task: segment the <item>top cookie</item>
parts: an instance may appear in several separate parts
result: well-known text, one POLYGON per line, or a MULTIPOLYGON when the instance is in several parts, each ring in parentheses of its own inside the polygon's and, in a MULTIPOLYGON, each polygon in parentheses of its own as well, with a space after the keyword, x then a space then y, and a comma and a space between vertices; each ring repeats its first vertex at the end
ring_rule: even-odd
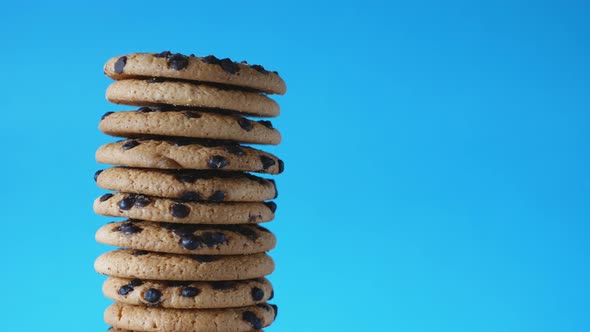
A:
POLYGON ((145 78, 158 77, 216 83, 237 86, 273 94, 285 95, 286 85, 277 72, 269 72, 259 65, 249 65, 245 62, 241 63, 234 62, 229 59, 219 59, 212 55, 205 57, 186 56, 181 54, 173 54, 168 51, 160 53, 136 53, 111 58, 104 66, 104 71, 107 76, 117 80, 135 78, 145 78))

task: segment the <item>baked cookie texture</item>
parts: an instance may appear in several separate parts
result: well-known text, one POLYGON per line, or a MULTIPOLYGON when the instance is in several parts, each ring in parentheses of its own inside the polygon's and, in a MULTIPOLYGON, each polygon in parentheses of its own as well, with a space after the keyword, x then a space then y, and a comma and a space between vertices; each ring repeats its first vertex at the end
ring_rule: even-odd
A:
POLYGON ((236 281, 215 281, 211 282, 195 281, 180 282, 176 281, 154 281, 135 279, 110 277, 103 283, 103 293, 106 297, 118 302, 133 305, 142 305, 181 309, 203 309, 240 307, 258 304, 272 299, 274 294, 273 288, 270 282, 264 278, 236 281))
POLYGON ((243 173, 234 172, 201 171, 185 170, 175 171, 151 169, 119 167, 96 171, 96 181, 98 186, 104 189, 125 192, 190 201, 198 201, 259 202, 273 199, 278 196, 275 181, 243 173))
POLYGON ((136 53, 113 57, 108 60, 104 67, 104 71, 106 75, 116 80, 139 78, 150 78, 155 77, 217 83, 256 90, 273 94, 286 94, 286 85, 277 72, 270 72, 260 65, 251 65, 235 62, 228 59, 219 59, 212 55, 204 57, 187 56, 177 53, 165 52, 158 53, 136 53))
POLYGON ((94 269, 107 277, 102 287, 103 295, 115 302, 103 313, 111 332, 143 332, 147 331, 186 332, 191 331, 260 332, 275 320, 279 307, 266 303, 274 298, 274 287, 265 277, 274 271, 275 263, 268 254, 277 244, 276 235, 258 224, 274 220, 277 206, 273 201, 279 195, 275 181, 252 173, 276 175, 284 171, 284 162, 273 154, 242 144, 278 145, 282 139, 281 134, 268 119, 280 115, 280 106, 266 94, 284 94, 287 86, 277 72, 269 71, 260 65, 251 65, 213 56, 200 57, 164 51, 160 53, 136 53, 113 57, 104 66, 104 73, 115 80, 107 89, 106 98, 114 104, 137 105, 138 109, 104 113, 98 125, 101 132, 124 140, 103 145, 96 152, 96 161, 114 166, 95 172, 94 179, 99 187, 108 191, 94 201, 94 211, 101 215, 127 219, 106 223, 94 234, 97 242, 121 248, 103 254, 95 260, 94 269))
POLYGON ((129 139, 122 141, 104 144, 96 152, 96 160, 100 163, 145 168, 170 169, 215 170, 251 172, 274 174, 282 173, 284 169, 284 162, 277 157, 269 153, 249 147, 212 142, 200 142, 181 140, 129 139))
POLYGON ((191 225, 144 221, 130 220, 121 222, 110 223, 100 228, 96 234, 97 242, 113 246, 141 250, 167 253, 213 255, 235 255, 260 253, 272 250, 276 244, 276 238, 269 230, 257 225, 191 225))
POLYGON ((125 249, 121 249, 105 253, 98 257, 94 266, 97 272, 112 277, 135 278, 153 280, 194 281, 222 281, 241 280, 259 278, 271 274, 274 270, 274 262, 267 254, 263 253, 247 255, 216 256, 210 255, 183 255, 159 253, 125 249))
POLYGON ((111 103, 138 106, 153 106, 166 105, 188 107, 205 108, 230 111, 256 117, 277 117, 280 113, 280 106, 272 99, 259 93, 239 90, 230 90, 220 87, 190 82, 172 81, 146 80, 128 79, 130 80, 115 81, 107 88, 106 97, 111 103))
POLYGON ((240 116, 187 110, 181 111, 161 111, 156 108, 143 107, 136 111, 124 111, 105 114, 99 124, 99 130, 108 135, 122 137, 161 136, 224 140, 257 144, 271 144, 276 145, 281 142, 281 136, 278 130, 274 129, 271 122, 266 120, 254 121, 240 116))

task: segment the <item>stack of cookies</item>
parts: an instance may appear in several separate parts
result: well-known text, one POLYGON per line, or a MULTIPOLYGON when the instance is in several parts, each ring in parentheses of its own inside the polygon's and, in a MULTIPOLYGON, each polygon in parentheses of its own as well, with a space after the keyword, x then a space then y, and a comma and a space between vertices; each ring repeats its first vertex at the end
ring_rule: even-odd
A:
POLYGON ((101 146, 96 153, 97 162, 117 166, 96 172, 95 179, 99 187, 112 191, 94 200, 94 209, 97 214, 128 219, 105 225, 95 233, 98 242, 123 248, 103 254, 95 262, 96 271, 109 277, 103 285, 103 294, 116 302, 105 311, 105 321, 113 326, 112 331, 258 331, 272 323, 277 316, 277 306, 265 302, 273 298, 273 287, 265 277, 274 271, 274 261, 265 253, 275 247, 276 237, 259 223, 274 220, 277 192, 275 181, 248 173, 280 174, 283 170, 283 162, 272 154, 239 144, 280 144, 281 136, 268 120, 255 121, 245 117, 275 117, 279 115, 279 105, 265 94, 284 94, 287 88, 278 73, 268 71, 259 65, 250 65, 212 56, 199 57, 164 52, 158 53, 138 53, 112 58, 104 67, 105 74, 116 81, 108 87, 106 98, 113 103, 139 106, 137 110, 105 113, 98 126, 103 133, 126 139, 101 146))

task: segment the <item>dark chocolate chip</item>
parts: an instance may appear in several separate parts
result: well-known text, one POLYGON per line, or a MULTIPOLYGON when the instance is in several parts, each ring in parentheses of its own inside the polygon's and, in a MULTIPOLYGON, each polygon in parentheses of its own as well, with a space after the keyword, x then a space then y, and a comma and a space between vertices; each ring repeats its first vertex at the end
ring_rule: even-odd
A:
POLYGON ((253 287, 251 290, 251 295, 254 301, 259 301, 263 299, 265 294, 263 290, 257 287, 253 287))
POLYGON ((126 222, 124 223, 123 223, 119 226, 115 228, 115 230, 121 232, 126 235, 129 235, 141 232, 142 228, 130 222, 126 222))
POLYGON ((275 213, 277 208, 277 207, 276 203, 275 203, 271 201, 269 202, 264 202, 264 203, 271 211, 271 212, 275 213))
POLYGON ((265 170, 272 166, 276 164, 276 161, 273 159, 267 156, 263 155, 261 155, 260 158, 261 161, 265 170))
POLYGON ((182 113, 186 118, 191 119, 201 118, 202 116, 202 114, 197 112, 191 111, 183 111, 182 113))
POLYGON ((184 69, 188 66, 188 61, 187 57, 179 53, 178 53, 168 57, 168 64, 171 69, 178 71, 184 69))
POLYGON ((217 155, 212 157, 211 157, 208 162, 208 166, 211 168, 215 169, 219 169, 224 167, 227 166, 228 163, 225 157, 217 155))
POLYGON ((143 207, 147 206, 152 203, 151 199, 148 198, 144 196, 137 196, 135 200, 134 205, 137 207, 143 207))
POLYGON ((99 199, 100 202, 103 202, 109 199, 114 195, 112 194, 109 193, 102 195, 99 199))
POLYGON ((179 218, 184 218, 188 216, 191 210, 189 206, 179 203, 174 203, 170 208, 170 212, 174 217, 179 218))
POLYGON ((211 247, 220 244, 227 242, 227 239, 224 233, 218 232, 203 232, 200 237, 202 241, 207 247, 211 247))
POLYGON ((181 195, 181 199, 187 201, 196 201, 200 199, 200 195, 198 192, 192 191, 189 191, 185 192, 181 195))
POLYGON ((171 52, 169 51, 164 51, 160 53, 155 55, 155 57, 162 58, 166 58, 170 56, 171 54, 171 52))
POLYGON ((259 238, 259 234, 255 231, 253 230, 249 227, 241 225, 233 225, 228 228, 228 229, 241 235, 248 237, 249 239, 254 241, 259 238))
POLYGON ((203 255, 192 255, 191 258, 201 263, 206 263, 215 261, 219 259, 219 256, 203 255))
POLYGON ((138 257, 136 256, 141 256, 149 254, 147 253, 149 252, 142 250, 137 250, 131 255, 138 257))
POLYGON ((128 195, 118 202, 118 205, 121 210, 128 210, 130 209, 134 206, 136 197, 134 196, 136 195, 128 195))
POLYGON ((219 64, 223 70, 231 74, 235 74, 236 73, 240 70, 239 66, 230 59, 228 58, 224 58, 226 59, 221 59, 219 64))
POLYGON ((272 300, 274 297, 274 288, 271 292, 271 294, 268 300, 272 300))
POLYGON ((274 129, 274 128, 271 121, 265 120, 258 120, 260 121, 256 121, 260 124, 270 129, 274 129))
POLYGON ((144 299, 148 302, 153 304, 154 303, 158 303, 160 300, 162 293, 158 290, 153 288, 149 288, 144 294, 144 299))
POLYGON ((222 191, 216 190, 209 198, 210 201, 214 201, 219 202, 224 200, 225 198, 225 193, 222 191))
POLYGON ((186 287, 181 290, 180 295, 183 297, 193 297, 197 296, 200 292, 200 289, 193 287, 186 287))
POLYGON ((216 57, 212 55, 211 55, 204 57, 200 60, 208 64, 219 64, 220 62, 220 60, 216 57))
POLYGON ((114 69, 115 73, 119 74, 123 73, 124 68, 126 64, 127 58, 126 56, 122 56, 116 61, 114 65, 114 69))
POLYGON ((94 175, 94 181, 96 182, 98 178, 98 176, 105 170, 99 170, 95 172, 94 175))
POLYGON ((279 173, 282 173, 284 170, 284 162, 280 159, 278 160, 279 166, 279 173))
POLYGON ((251 65, 251 68, 261 73, 264 73, 265 74, 269 72, 261 65, 253 64, 255 65, 251 65))
POLYGON ((255 329, 261 329, 263 326, 261 319, 257 317, 255 313, 250 311, 244 311, 242 317, 243 320, 247 322, 255 329))
POLYGON ((174 228, 173 230, 173 234, 178 235, 176 236, 183 237, 188 235, 192 235, 197 229, 200 226, 196 225, 179 224, 178 227, 174 228))
POLYGON ((201 247, 201 242, 198 237, 192 234, 187 234, 182 237, 181 242, 182 246, 188 250, 194 250, 200 247, 201 247))
POLYGON ((237 156, 243 156, 245 153, 243 149, 240 146, 236 145, 229 145, 224 147, 224 150, 227 152, 237 156))
POLYGON ((278 314, 278 306, 273 304, 271 304, 269 305, 273 308, 274 312, 274 318, 275 320, 278 314))
POLYGON ((123 285, 125 286, 121 286, 118 291, 118 294, 123 296, 127 295, 135 289, 133 287, 128 285, 123 285))
POLYGON ((131 140, 126 142, 122 145, 121 149, 125 151, 133 148, 141 144, 137 141, 135 140, 131 140))
POLYGON ((155 112, 156 110, 152 108, 148 107, 142 107, 138 109, 137 108, 137 112, 142 113, 148 113, 155 112))
POLYGON ((110 115, 114 113, 115 112, 107 112, 103 114, 101 118, 101 122, 103 120, 110 115))
POLYGON ((138 279, 135 279, 131 280, 128 284, 128 286, 133 287, 137 287, 143 285, 144 282, 142 280, 138 279))
POLYGON ((250 214, 248 217, 248 221, 251 223, 253 223, 257 222, 258 218, 261 218, 260 214, 259 216, 250 214))
POLYGON ((239 123, 240 127, 246 131, 250 131, 254 128, 253 127, 252 121, 242 117, 241 116, 238 120, 238 125, 239 123))

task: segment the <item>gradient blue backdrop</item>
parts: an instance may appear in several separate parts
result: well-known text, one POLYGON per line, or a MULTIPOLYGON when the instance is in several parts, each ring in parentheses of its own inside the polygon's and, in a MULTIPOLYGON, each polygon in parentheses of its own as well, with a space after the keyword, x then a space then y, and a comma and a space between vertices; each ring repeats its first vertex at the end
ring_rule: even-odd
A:
POLYGON ((109 219, 93 215, 91 201, 100 194, 91 177, 97 168, 93 151, 108 139, 95 128, 102 113, 121 108, 107 103, 103 96, 109 80, 102 75, 102 64, 111 56, 136 51, 171 51, 245 59, 280 71, 290 87, 287 96, 277 97, 284 114, 274 122, 284 135, 284 144, 271 150, 286 160, 286 172, 277 179, 280 191, 278 218, 269 227, 278 235, 280 244, 274 252, 278 268, 272 279, 276 286, 279 320, 268 332, 337 331, 589 331, 590 182, 589 177, 590 78, 589 6, 587 1, 254 1, 248 2, 134 1, 3 3, 0 13, 2 119, 0 123, 2 228, 0 235, 2 331, 103 331, 102 312, 109 302, 100 295, 102 277, 93 272, 93 260, 108 248, 94 243, 94 231, 109 219))

